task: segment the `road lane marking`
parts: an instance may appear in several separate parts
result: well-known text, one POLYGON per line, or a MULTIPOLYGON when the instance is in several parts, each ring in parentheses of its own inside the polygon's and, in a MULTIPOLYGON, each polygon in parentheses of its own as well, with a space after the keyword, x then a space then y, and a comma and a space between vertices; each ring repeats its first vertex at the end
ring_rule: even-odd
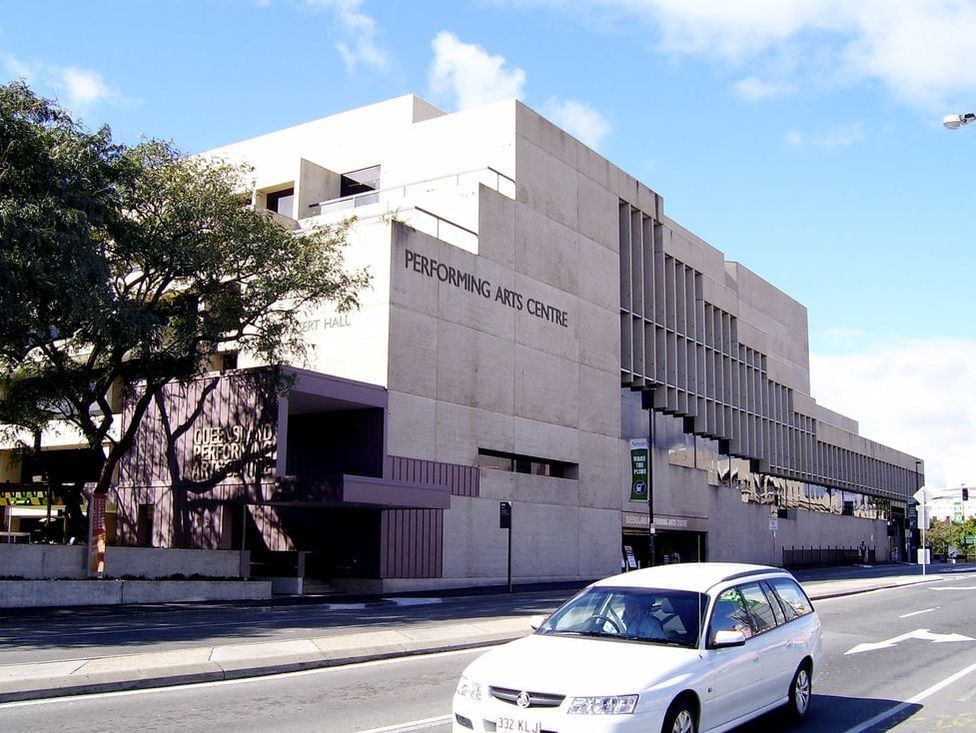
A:
POLYGON ((971 586, 933 586, 932 589, 934 590, 947 591, 957 591, 976 590, 976 584, 971 586))
POLYGON ((363 731, 357 733, 405 733, 434 727, 450 723, 452 720, 452 715, 446 715, 433 718, 407 722, 379 728, 363 731))
POLYGON ((938 683, 924 690, 908 700, 888 710, 878 714, 867 721, 845 731, 842 733, 863 733, 883 721, 898 715, 906 710, 915 706, 939 691, 976 670, 976 662, 938 683))
POLYGON ((926 609, 905 614, 898 617, 902 619, 931 612, 936 610, 941 607, 934 607, 926 609))
POLYGON ((847 655, 893 647, 900 642, 910 639, 928 640, 937 643, 968 641, 976 641, 974 638, 960 634, 939 634, 931 632, 927 629, 917 629, 913 631, 880 642, 859 644, 844 653, 847 655))

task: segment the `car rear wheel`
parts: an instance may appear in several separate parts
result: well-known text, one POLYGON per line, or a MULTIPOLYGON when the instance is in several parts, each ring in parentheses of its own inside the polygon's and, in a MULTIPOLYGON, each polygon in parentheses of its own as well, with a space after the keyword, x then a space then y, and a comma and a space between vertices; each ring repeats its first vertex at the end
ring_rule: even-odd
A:
POLYGON ((790 685, 788 706, 791 717, 798 721, 806 717, 810 705, 812 694, 812 683, 808 664, 803 664, 797 670, 790 685))
POLYGON ((697 724, 695 708, 689 700, 680 698, 672 703, 665 717, 662 733, 697 733, 697 724))

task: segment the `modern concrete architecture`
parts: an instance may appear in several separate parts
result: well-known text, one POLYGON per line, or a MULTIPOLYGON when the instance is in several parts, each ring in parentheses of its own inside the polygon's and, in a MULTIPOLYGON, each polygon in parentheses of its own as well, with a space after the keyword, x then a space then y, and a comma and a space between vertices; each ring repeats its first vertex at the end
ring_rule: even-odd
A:
POLYGON ((374 283, 357 312, 341 314, 327 308, 305 314, 309 360, 282 367, 295 378, 292 392, 281 398, 267 388, 267 370, 244 354, 226 355, 225 368, 168 392, 165 408, 152 413, 119 475, 117 532, 121 543, 251 550, 253 559, 280 566, 282 558, 301 555, 307 576, 384 591, 505 583, 510 563, 515 582, 590 579, 649 562, 649 526, 654 527, 656 562, 702 559, 782 564, 791 547, 868 547, 879 559, 905 556, 912 520, 908 507, 921 479, 919 459, 861 436, 856 421, 820 406, 810 393, 806 308, 668 217, 663 197, 519 102, 509 101, 447 115, 415 96, 406 96, 234 144, 208 153, 254 166, 253 206, 270 210, 296 233, 354 215, 346 261, 370 269, 374 283), (511 506, 511 530, 499 528, 502 502, 511 506))

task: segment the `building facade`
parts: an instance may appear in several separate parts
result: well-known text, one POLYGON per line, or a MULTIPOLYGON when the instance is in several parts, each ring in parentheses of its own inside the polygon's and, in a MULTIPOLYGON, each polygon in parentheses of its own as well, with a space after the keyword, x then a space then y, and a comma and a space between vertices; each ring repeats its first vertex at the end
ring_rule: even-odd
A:
POLYGON ((590 579, 649 562, 651 526, 657 562, 704 559, 784 563, 793 548, 866 547, 879 559, 904 558, 910 539, 910 497, 921 482, 919 459, 860 436, 856 422, 817 404, 810 392, 806 309, 666 216, 663 197, 515 100, 448 115, 410 95, 256 138, 207 153, 254 166, 254 206, 269 210, 295 232, 353 215, 346 263, 369 268, 374 280, 358 311, 342 314, 326 308, 305 314, 309 360, 279 367, 294 384, 284 397, 270 387, 269 368, 240 353, 189 386, 174 386, 147 421, 119 476, 117 533, 122 543, 250 549, 256 561, 279 567, 282 559, 302 552, 306 575, 351 587, 388 591, 504 583, 508 572, 509 530, 515 582, 590 579), (500 503, 511 504, 511 530, 500 528, 500 503))

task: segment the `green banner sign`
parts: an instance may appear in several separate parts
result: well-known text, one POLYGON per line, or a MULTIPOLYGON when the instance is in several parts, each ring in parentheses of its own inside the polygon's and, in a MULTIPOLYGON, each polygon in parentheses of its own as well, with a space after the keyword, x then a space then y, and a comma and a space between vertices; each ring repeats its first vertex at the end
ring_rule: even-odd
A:
POLYGON ((632 479, 630 500, 648 501, 648 462, 649 458, 648 441, 644 439, 631 439, 630 444, 632 479))

